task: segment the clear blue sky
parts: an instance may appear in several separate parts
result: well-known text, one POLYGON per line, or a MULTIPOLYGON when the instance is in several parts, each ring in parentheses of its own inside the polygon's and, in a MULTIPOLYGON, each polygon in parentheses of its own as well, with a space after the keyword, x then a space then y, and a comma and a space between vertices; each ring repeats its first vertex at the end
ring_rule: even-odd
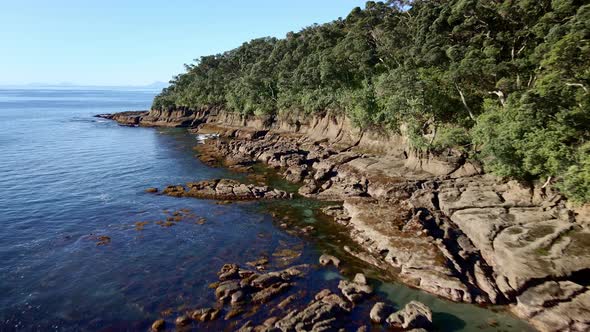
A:
POLYGON ((365 1, 347 0, 253 0, 249 1, 231 0, 224 1, 206 0, 87 0, 2 0, 0 4, 0 84, 25 84, 33 82, 51 83, 68 82, 97 85, 138 85, 167 80, 183 70, 183 65, 202 55, 214 54, 239 46, 242 42, 264 36, 284 37, 287 31, 297 30, 314 23, 324 23, 340 17, 344 17, 356 6, 364 6, 365 1))

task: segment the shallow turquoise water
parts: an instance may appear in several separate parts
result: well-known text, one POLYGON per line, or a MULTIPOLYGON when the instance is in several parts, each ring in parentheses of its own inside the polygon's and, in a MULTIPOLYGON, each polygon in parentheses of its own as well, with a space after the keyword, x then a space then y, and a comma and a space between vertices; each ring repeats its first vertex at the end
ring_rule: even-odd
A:
MULTIPOLYGON (((184 308, 211 304, 214 299, 207 285, 216 279, 215 272, 226 262, 244 263, 283 248, 301 248, 303 254, 292 263, 315 263, 323 250, 338 250, 328 234, 321 234, 315 239, 302 239, 282 231, 263 203, 219 205, 207 200, 183 199, 147 194, 144 188, 217 177, 240 176, 201 164, 194 156, 195 138, 183 130, 121 127, 110 121, 94 118, 94 114, 148 108, 155 93, 147 91, 21 90, 0 90, 0 265, 0 331, 93 330, 125 331, 144 330, 165 310, 180 311, 184 308), (171 212, 186 209, 189 216, 171 228, 155 224, 169 216, 164 210, 171 212), (98 246, 98 236, 109 236, 110 243, 98 246), (135 228, 138 221, 148 222, 141 231, 135 228), (196 222, 201 216, 207 220, 202 226, 196 222)), ((467 305, 453 304, 398 284, 382 284, 379 294, 400 305, 416 297, 433 306, 439 330, 460 331, 498 330, 485 322, 490 319, 499 321, 501 329, 515 331, 529 329, 527 325, 509 315, 467 305)), ((318 290, 325 287, 334 289, 342 276, 334 269, 317 269, 299 286, 307 291, 301 302, 307 301, 318 290)), ((322 222, 314 208, 315 203, 303 200, 288 203, 296 220, 310 225, 322 222)), ((368 308, 361 307, 351 320, 366 322, 368 308)), ((209 330, 223 329, 231 323, 222 321, 202 328, 209 330)))

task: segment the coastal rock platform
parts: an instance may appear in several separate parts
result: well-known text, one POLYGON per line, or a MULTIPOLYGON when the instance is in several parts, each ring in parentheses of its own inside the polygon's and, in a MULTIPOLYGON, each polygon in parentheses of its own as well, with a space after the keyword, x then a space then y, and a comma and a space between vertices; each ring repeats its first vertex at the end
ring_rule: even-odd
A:
MULTIPOLYGON (((390 137, 354 129, 347 119, 329 115, 307 119, 271 119, 249 118, 225 112, 202 110, 174 115, 167 123, 188 126, 195 133, 217 133, 220 137, 208 140, 198 147, 201 159, 209 162, 216 161, 238 167, 247 167, 259 161, 279 171, 287 180, 300 184, 299 195, 343 203, 328 210, 336 221, 346 226, 357 247, 346 251, 368 263, 395 273, 395 277, 412 286, 454 301, 487 304, 509 304, 515 313, 543 331, 590 331, 589 288, 590 280, 590 219, 587 207, 575 207, 551 188, 509 181, 482 173, 480 166, 451 153, 444 156, 425 155, 409 149, 403 137, 390 137)), ((156 111, 142 114, 129 114, 111 117, 123 124, 153 125, 164 120, 155 120, 156 111)), ((203 183, 178 190, 164 190, 169 194, 219 195, 216 187, 203 183)), ((231 196, 243 189, 244 197, 255 194, 253 188, 232 185, 231 196)), ((227 192, 219 189, 222 196, 227 192)))

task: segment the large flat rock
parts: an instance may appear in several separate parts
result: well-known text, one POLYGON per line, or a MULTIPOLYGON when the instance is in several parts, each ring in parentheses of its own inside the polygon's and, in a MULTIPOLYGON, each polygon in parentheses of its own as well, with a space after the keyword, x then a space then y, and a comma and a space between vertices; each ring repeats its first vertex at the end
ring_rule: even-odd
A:
POLYGON ((500 185, 495 186, 488 183, 483 185, 468 185, 464 187, 442 187, 439 195, 440 207, 469 238, 495 272, 498 286, 507 297, 512 298, 523 291, 532 280, 563 278, 581 270, 590 269, 590 251, 584 249, 590 247, 590 229, 584 224, 577 223, 573 217, 562 209, 548 204, 532 205, 532 197, 529 191, 514 186, 500 185))
POLYGON ((586 287, 570 281, 550 281, 530 288, 517 298, 517 304, 513 307, 513 311, 518 315, 532 322, 535 327, 542 331, 577 331, 581 332, 590 330, 590 290, 586 287))
POLYGON ((400 204, 396 206, 386 202, 367 199, 350 199, 345 201, 344 206, 351 218, 349 225, 352 229, 352 236, 359 244, 382 257, 387 263, 400 269, 400 278, 417 287, 452 300, 471 302, 472 298, 469 290, 457 277, 449 266, 447 259, 433 238, 425 234, 419 225, 413 225, 416 221, 411 218, 409 207, 400 204))

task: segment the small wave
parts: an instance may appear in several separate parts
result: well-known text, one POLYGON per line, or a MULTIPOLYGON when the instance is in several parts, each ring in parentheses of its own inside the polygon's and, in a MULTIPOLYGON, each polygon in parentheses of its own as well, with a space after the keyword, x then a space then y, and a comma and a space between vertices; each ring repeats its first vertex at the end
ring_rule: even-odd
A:
POLYGON ((206 140, 211 139, 215 139, 219 137, 219 134, 217 133, 213 133, 211 134, 197 134, 197 136, 195 137, 198 142, 198 143, 203 144, 206 140))

